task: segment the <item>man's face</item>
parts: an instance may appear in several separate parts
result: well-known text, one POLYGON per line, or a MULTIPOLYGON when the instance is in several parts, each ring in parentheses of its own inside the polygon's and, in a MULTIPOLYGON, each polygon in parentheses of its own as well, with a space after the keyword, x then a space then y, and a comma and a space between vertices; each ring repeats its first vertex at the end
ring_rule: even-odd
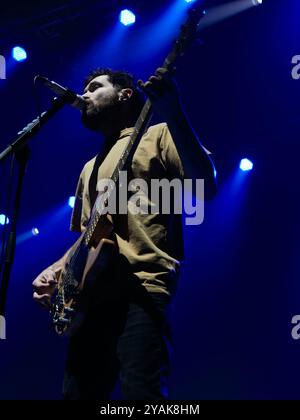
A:
POLYGON ((82 114, 82 122, 86 127, 97 131, 99 130, 108 124, 113 123, 114 118, 116 118, 120 109, 119 93, 110 81, 108 75, 103 75, 95 77, 84 89, 83 97, 88 105, 82 114))

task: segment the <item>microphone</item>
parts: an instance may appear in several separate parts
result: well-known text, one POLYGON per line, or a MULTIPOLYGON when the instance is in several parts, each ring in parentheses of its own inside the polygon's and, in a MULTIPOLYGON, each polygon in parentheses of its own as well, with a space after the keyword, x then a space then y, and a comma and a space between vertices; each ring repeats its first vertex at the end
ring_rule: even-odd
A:
POLYGON ((35 80, 39 80, 42 84, 46 86, 56 94, 60 96, 64 96, 66 98, 67 102, 71 104, 71 106, 72 106, 80 110, 84 110, 85 109, 87 105, 85 101, 82 96, 79 95, 69 89, 64 87, 53 81, 51 81, 45 77, 38 75, 35 78, 35 80))

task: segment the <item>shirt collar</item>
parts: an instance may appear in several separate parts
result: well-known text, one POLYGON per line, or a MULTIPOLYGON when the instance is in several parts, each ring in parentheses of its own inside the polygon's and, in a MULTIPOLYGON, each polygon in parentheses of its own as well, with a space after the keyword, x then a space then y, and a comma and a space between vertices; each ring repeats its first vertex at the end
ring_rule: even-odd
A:
POLYGON ((131 127, 123 129, 120 133, 119 139, 123 139, 122 138, 130 136, 134 131, 134 127, 131 127))

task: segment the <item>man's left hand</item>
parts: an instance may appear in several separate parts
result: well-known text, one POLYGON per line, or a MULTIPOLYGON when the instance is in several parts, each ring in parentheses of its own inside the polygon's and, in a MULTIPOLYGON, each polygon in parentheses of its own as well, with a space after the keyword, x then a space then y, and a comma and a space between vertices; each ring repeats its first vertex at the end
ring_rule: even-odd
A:
POLYGON ((138 86, 144 91, 151 101, 154 109, 167 123, 171 119, 176 119, 177 115, 181 112, 181 105, 177 86, 175 81, 169 71, 163 68, 158 68, 155 73, 155 75, 150 77, 148 81, 144 84, 140 79, 138 82, 138 86))

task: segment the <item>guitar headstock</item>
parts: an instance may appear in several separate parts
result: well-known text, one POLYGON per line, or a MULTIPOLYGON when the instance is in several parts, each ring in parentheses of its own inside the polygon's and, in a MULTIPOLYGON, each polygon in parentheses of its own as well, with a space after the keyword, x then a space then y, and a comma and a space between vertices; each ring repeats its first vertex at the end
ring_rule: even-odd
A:
POLYGON ((174 44, 173 49, 166 59, 164 63, 163 67, 169 70, 174 70, 175 64, 178 57, 183 56, 185 52, 188 48, 197 38, 197 33, 199 24, 201 20, 205 15, 203 4, 204 2, 200 0, 197 0, 193 5, 187 14, 189 15, 187 20, 181 27, 179 37, 175 40, 174 44))

